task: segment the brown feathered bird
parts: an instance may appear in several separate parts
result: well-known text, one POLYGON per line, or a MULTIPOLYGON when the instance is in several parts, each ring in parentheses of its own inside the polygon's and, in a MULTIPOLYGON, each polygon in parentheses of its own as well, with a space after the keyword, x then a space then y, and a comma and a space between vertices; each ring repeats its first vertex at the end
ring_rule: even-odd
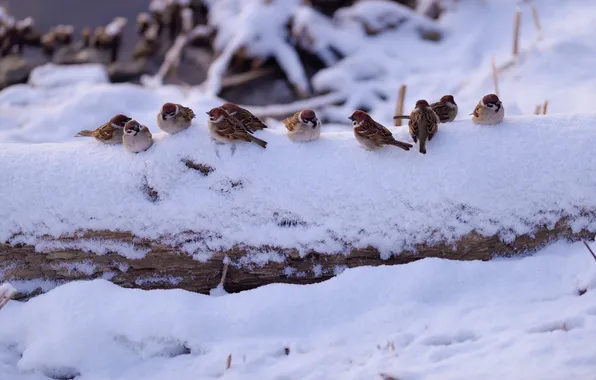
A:
MULTIPOLYGON (((435 112, 439 117, 441 123, 451 122, 454 121, 457 116, 458 112, 458 107, 452 95, 444 95, 439 101, 431 104, 430 106, 435 112)), ((410 119, 410 116, 406 115, 397 115, 392 118, 397 119, 410 119)))
POLYGON ((321 129, 321 123, 313 110, 308 109, 297 112, 292 116, 281 121, 288 130, 287 135, 290 140, 300 142, 304 142, 316 140, 320 137, 321 129))
POLYGON ((264 129, 264 128, 268 128, 260 119, 255 116, 249 111, 235 104, 231 103, 226 103, 221 106, 225 111, 236 119, 240 121, 246 128, 253 132, 264 129))
POLYGON ((426 145, 427 141, 431 141, 438 130, 438 125, 440 122, 439 118, 430 106, 426 100, 417 100, 415 109, 410 113, 409 128, 410 134, 415 143, 419 142, 419 152, 426 155, 426 145))
POLYGON ((120 114, 113 117, 111 120, 94 130, 83 130, 76 134, 75 137, 93 137, 98 141, 105 144, 118 144, 122 143, 123 129, 127 122, 132 119, 122 114, 120 114))
POLYGON ((481 99, 475 108, 474 112, 470 115, 473 115, 472 121, 477 124, 488 125, 494 125, 499 123, 503 120, 504 116, 504 108, 502 103, 496 94, 488 94, 481 99))
POLYGON ((374 120, 365 112, 361 110, 356 110, 349 118, 353 122, 355 138, 362 146, 369 150, 376 150, 386 145, 396 146, 407 151, 414 145, 396 140, 388 129, 374 120))
POLYGON ((174 134, 182 131, 190 127, 195 116, 194 111, 190 108, 179 104, 167 102, 163 105, 157 116, 157 124, 160 129, 169 134, 174 134))
POLYGON ((264 148, 267 146, 267 142, 252 135, 253 132, 249 130, 236 119, 230 115, 222 108, 212 108, 207 114, 209 117, 208 125, 211 136, 217 141, 228 144, 242 142, 252 142, 264 148))

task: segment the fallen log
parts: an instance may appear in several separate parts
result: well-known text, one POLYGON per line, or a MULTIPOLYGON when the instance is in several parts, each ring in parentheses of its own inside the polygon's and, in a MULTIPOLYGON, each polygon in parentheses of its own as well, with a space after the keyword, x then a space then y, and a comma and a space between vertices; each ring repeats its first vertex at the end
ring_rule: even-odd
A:
MULTIPOLYGON (((428 257, 462 260, 480 260, 531 252, 559 239, 593 239, 596 228, 592 149, 596 140, 593 116, 543 115, 507 118, 496 127, 478 127, 463 119, 442 126, 424 154, 387 147, 377 153, 360 149, 351 130, 322 133, 320 141, 304 144, 293 144, 273 122, 257 135, 270 143, 265 150, 247 143, 234 148, 213 144, 204 125, 194 126, 179 136, 156 134, 153 148, 134 156, 118 146, 104 146, 91 140, 57 144, 0 145, 0 216, 0 281, 10 281, 22 293, 40 279, 57 283, 102 277, 122 286, 146 289, 179 288, 208 294, 225 277, 223 288, 232 293, 276 282, 304 284, 326 280, 350 267, 401 264, 428 257), (223 277, 224 263, 228 263, 228 274, 223 277)), ((407 131, 390 127, 396 138, 407 141, 407 131)), ((196 107, 197 116, 207 110, 196 107)))
POLYGON ((5 268, 3 277, 12 281, 43 280, 59 283, 100 278, 104 278, 124 287, 148 289, 161 289, 178 288, 207 294, 219 284, 225 266, 224 259, 228 258, 230 263, 223 287, 228 292, 238 292, 273 283, 311 284, 332 278, 346 268, 370 266, 403 264, 425 258, 437 258, 457 260, 489 260, 493 258, 532 252, 560 239, 571 241, 596 238, 596 234, 585 230, 574 233, 564 218, 552 228, 542 226, 533 234, 518 236, 513 242, 505 243, 497 236, 485 237, 474 232, 462 237, 456 244, 417 245, 415 251, 407 251, 384 259, 376 248, 353 249, 349 254, 327 254, 313 251, 302 257, 297 251, 271 247, 235 247, 231 250, 215 253, 209 260, 202 262, 194 259, 177 247, 137 237, 130 233, 107 231, 90 231, 79 233, 75 237, 58 239, 64 244, 76 240, 92 239, 96 242, 119 242, 129 244, 140 250, 147 249, 148 253, 142 258, 128 258, 113 252, 101 255, 78 249, 62 249, 39 253, 32 245, 18 245, 0 244, 0 268, 5 268), (250 263, 249 255, 254 251, 282 253, 283 259, 260 264, 250 263))

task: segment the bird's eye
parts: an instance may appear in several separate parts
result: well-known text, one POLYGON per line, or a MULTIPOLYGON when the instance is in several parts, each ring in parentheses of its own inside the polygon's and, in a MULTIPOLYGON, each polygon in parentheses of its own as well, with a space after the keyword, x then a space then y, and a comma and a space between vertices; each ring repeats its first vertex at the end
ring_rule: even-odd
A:
POLYGON ((491 103, 489 103, 485 105, 489 108, 492 108, 493 106, 493 104, 491 103))

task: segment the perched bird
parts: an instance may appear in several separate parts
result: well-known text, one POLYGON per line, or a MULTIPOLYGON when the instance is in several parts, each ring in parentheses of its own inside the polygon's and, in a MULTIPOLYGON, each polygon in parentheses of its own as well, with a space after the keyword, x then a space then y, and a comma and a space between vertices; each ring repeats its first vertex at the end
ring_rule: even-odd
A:
POLYGON ((195 114, 191 108, 183 106, 182 105, 168 102, 163 105, 157 116, 157 124, 160 129, 169 134, 174 134, 182 131, 190 127, 195 114))
POLYGON ((226 103, 221 106, 225 111, 236 119, 240 121, 246 128, 253 132, 267 128, 267 126, 263 123, 255 116, 247 110, 238 106, 238 105, 231 103, 226 103))
POLYGON ((135 120, 130 120, 125 124, 124 129, 124 134, 122 138, 124 147, 126 150, 132 153, 137 153, 142 152, 150 148, 153 144, 152 134, 146 126, 142 125, 135 120))
POLYGON ((472 121, 477 124, 488 125, 492 125, 500 123, 504 117, 504 108, 502 104, 497 95, 493 94, 488 94, 481 99, 476 107, 474 111, 471 115, 473 115, 472 121))
POLYGON ((361 110, 357 110, 348 118, 353 121, 354 130, 354 134, 357 141, 368 150, 376 150, 386 145, 393 145, 408 151, 414 145, 396 140, 387 128, 373 120, 368 114, 361 110))
POLYGON ((416 144, 419 139, 419 152, 426 155, 426 145, 427 141, 431 141, 438 129, 438 125, 440 122, 439 118, 430 106, 426 100, 417 100, 415 109, 410 113, 409 128, 410 135, 416 144))
POLYGON ((225 143, 252 142, 264 148, 267 146, 267 142, 252 135, 253 132, 249 130, 236 119, 230 115, 222 108, 214 108, 207 112, 209 119, 208 124, 211 136, 217 141, 225 143))
MULTIPOLYGON (((439 101, 431 104, 430 106, 435 112, 439 117, 441 123, 452 122, 456 117, 458 113, 458 107, 452 95, 444 95, 439 101)), ((410 116, 406 115, 398 115, 393 117, 395 119, 410 119, 410 116)))
POLYGON ((119 114, 106 123, 99 127, 93 131, 88 130, 84 130, 78 133, 75 137, 94 137, 98 141, 107 144, 118 144, 122 143, 123 129, 126 123, 132 119, 122 114, 119 114))
POLYGON ((458 107, 452 95, 444 95, 439 101, 431 104, 430 106, 437 115, 441 123, 451 122, 454 121, 457 116, 458 112, 458 107))
POLYGON ((292 116, 281 121, 286 127, 288 131, 287 134, 290 140, 300 142, 312 141, 317 139, 320 137, 321 127, 321 123, 313 110, 307 109, 296 113, 292 116))

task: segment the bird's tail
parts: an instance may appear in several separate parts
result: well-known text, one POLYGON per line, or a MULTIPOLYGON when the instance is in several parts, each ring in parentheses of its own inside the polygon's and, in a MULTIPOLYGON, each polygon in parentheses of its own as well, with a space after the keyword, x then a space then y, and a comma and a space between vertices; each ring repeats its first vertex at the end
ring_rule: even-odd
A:
POLYGON ((426 154, 426 145, 427 139, 425 138, 420 138, 419 141, 419 149, 420 153, 425 154, 426 154))
POLYGON ((91 137, 93 133, 93 131, 87 130, 83 130, 79 132, 74 136, 77 137, 91 137))
POLYGON ((253 142, 257 144, 263 148, 267 148, 266 147, 268 143, 267 142, 252 135, 248 135, 249 138, 251 142, 253 142))
POLYGON ((394 119, 410 119, 410 116, 406 115, 397 115, 392 118, 394 119))
POLYGON ((408 151, 414 146, 411 144, 407 143, 396 140, 394 140, 391 144, 407 151, 408 151))

